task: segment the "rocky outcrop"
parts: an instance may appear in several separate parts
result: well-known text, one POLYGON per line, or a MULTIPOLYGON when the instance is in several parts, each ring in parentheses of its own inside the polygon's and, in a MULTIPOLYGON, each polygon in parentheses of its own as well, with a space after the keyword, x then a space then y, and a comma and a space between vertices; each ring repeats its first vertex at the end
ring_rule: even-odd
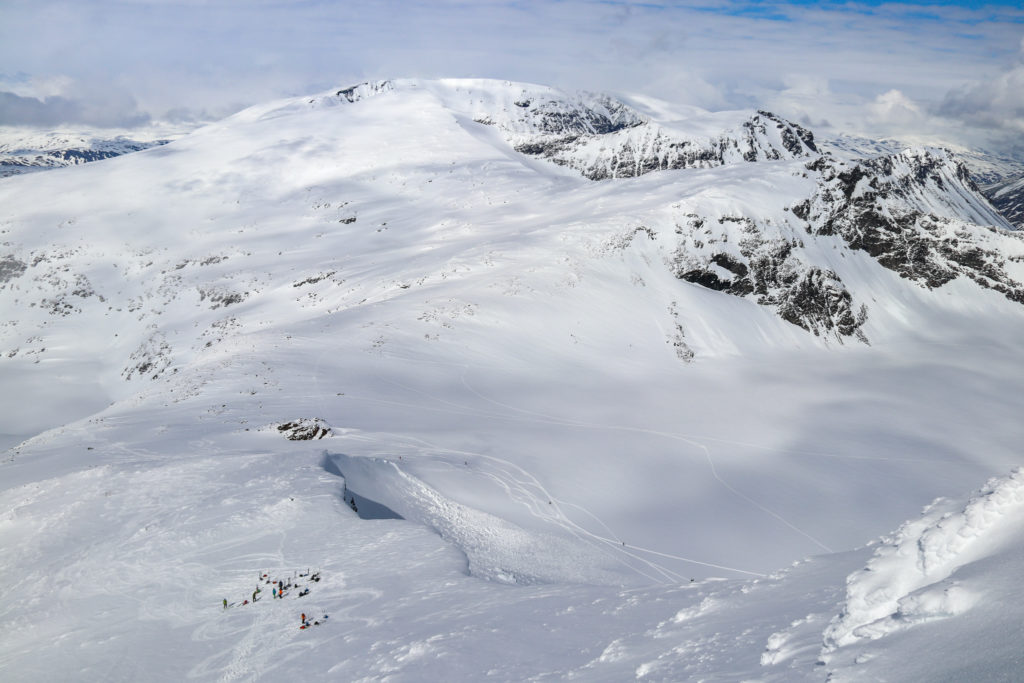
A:
POLYGON ((322 418, 300 418, 276 425, 276 430, 286 438, 290 440, 317 440, 325 437, 331 435, 331 428, 322 418))
POLYGON ((816 153, 813 133, 765 111, 758 111, 738 127, 710 137, 688 136, 648 121, 615 127, 608 126, 591 133, 576 133, 557 135, 532 135, 514 145, 516 151, 545 159, 575 169, 591 180, 640 176, 653 171, 692 168, 708 168, 733 163, 779 160, 811 156, 816 153))
POLYGON ((28 264, 20 260, 13 255, 8 255, 0 258, 0 285, 21 276, 28 269, 28 264))
POLYGON ((1006 257, 998 245, 1001 240, 1022 238, 980 195, 964 166, 943 150, 908 150, 898 154, 845 164, 823 156, 806 166, 820 175, 818 191, 808 200, 792 207, 793 214, 808 222, 809 231, 817 235, 834 235, 842 238, 851 248, 864 251, 885 267, 927 288, 937 288, 962 275, 983 286, 1000 292, 1012 300, 1024 304, 1024 285, 1007 274, 1006 257))
POLYGON ((816 335, 842 341, 850 336, 867 343, 861 328, 867 318, 867 307, 855 305, 853 297, 835 272, 809 263, 801 254, 802 243, 794 237, 788 237, 775 226, 760 224, 751 218, 726 216, 718 220, 717 232, 708 229, 706 219, 690 214, 687 226, 680 226, 678 233, 685 235, 672 259, 673 273, 680 279, 735 296, 753 298, 758 304, 774 308, 783 319, 816 335), (699 231, 703 235, 712 234, 695 244, 691 235, 699 231))

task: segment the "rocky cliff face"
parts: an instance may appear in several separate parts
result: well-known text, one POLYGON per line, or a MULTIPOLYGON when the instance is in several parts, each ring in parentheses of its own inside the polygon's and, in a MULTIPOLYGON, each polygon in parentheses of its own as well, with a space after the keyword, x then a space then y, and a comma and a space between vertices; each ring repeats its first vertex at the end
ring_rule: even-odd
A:
POLYGON ((805 255, 802 237, 788 227, 743 216, 725 216, 713 221, 691 213, 685 222, 676 229, 681 238, 670 262, 673 272, 679 279, 739 297, 751 298, 761 305, 774 308, 783 319, 816 335, 841 341, 849 337, 868 342, 861 329, 868 315, 866 306, 856 304, 840 277, 833 270, 813 264, 805 255))
POLYGON ((838 237, 844 244, 843 249, 864 252, 880 265, 923 287, 936 289, 962 276, 1024 304, 1024 271, 1021 267, 1021 244, 1024 240, 980 194, 962 163, 943 150, 911 150, 848 163, 823 155, 805 164, 805 175, 816 182, 811 196, 790 206, 793 221, 776 221, 752 213, 712 217, 692 212, 677 226, 678 242, 670 264, 677 278, 720 292, 751 299, 775 309, 782 318, 817 335, 842 340, 849 337, 867 341, 861 328, 870 313, 834 270, 808 254, 809 243, 838 237))
POLYGON ((652 171, 693 168, 708 168, 733 163, 800 158, 816 153, 813 134, 768 112, 759 111, 735 128, 707 137, 690 137, 648 121, 604 128, 591 132, 532 135, 514 145, 516 151, 545 159, 574 169, 593 180, 639 176, 652 171))
POLYGON ((812 198, 791 207, 795 215, 807 221, 811 234, 841 237, 851 248, 867 252, 883 266, 923 286, 937 288, 962 275, 1017 302, 1024 303, 1024 288, 1019 279, 1007 274, 1008 263, 999 243, 1022 238, 980 195, 964 166, 943 150, 910 150, 897 154, 847 164, 823 157, 808 164, 806 168, 819 174, 819 188, 812 198))

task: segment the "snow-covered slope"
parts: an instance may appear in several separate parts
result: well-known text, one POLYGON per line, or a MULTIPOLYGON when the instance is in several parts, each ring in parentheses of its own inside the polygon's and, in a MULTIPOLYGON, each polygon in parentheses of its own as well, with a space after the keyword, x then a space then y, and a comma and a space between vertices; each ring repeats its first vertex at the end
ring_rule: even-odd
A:
POLYGON ((766 113, 719 116, 684 110, 654 117, 610 98, 490 81, 390 81, 254 107, 169 144, 88 166, 0 182, 0 374, 4 382, 0 427, 9 448, 0 464, 0 545, 0 573, 9 597, 0 604, 0 666, 17 680, 165 678, 471 680, 581 677, 595 680, 735 678, 734 652, 751 676, 820 680, 823 634, 843 598, 843 578, 868 561, 871 550, 831 554, 769 579, 767 575, 806 556, 853 548, 900 524, 937 496, 957 495, 1019 463, 1020 365, 1024 244, 976 192, 952 157, 925 149, 854 164, 819 156, 801 130, 766 113), (310 595, 241 605, 264 574, 295 579, 309 567, 324 572, 310 595), (300 613, 330 614, 329 622, 299 631, 300 613))
POLYGON ((1024 176, 1014 178, 986 187, 984 193, 991 203, 1012 223, 1019 229, 1024 230, 1024 176))

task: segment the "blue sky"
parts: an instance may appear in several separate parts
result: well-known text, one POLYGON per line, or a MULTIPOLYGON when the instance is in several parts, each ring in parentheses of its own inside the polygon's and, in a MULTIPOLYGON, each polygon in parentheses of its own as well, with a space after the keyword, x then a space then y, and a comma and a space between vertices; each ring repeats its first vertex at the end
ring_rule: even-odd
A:
POLYGON ((355 3, 323 0, 30 0, 0 0, 0 123, 135 125, 162 118, 216 118, 261 100, 305 94, 371 78, 403 77, 492 77, 611 92, 635 92, 713 109, 766 107, 822 130, 843 130, 874 135, 939 135, 966 141, 1022 139, 1024 133, 1024 10, 1012 2, 795 2, 704 0, 693 2, 610 2, 599 0, 382 0, 355 3))

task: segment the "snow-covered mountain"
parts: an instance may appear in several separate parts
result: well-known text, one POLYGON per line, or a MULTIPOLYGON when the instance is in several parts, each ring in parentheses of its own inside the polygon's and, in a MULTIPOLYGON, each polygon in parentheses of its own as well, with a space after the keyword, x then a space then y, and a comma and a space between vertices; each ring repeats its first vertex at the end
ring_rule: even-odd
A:
POLYGON ((975 187, 959 160, 942 150, 915 149, 857 160, 821 155, 811 133, 768 112, 644 111, 612 98, 505 81, 381 81, 253 107, 168 144, 75 169, 0 181, 1 432, 9 447, 0 463, 0 545, 0 574, 9 596, 0 607, 0 667, 18 680, 204 679, 498 680, 563 679, 869 680, 885 669, 924 679, 987 667, 990 679, 1014 670, 1006 630, 1017 610, 985 615, 1013 593, 1022 521, 1017 505, 1021 365, 1017 340, 1024 331, 1024 242, 975 187), (924 633, 943 641, 985 640, 966 656, 917 661, 924 633), (936 502, 919 522, 903 523, 940 495, 955 498, 1000 475, 965 503, 936 502), (893 590, 884 594, 859 572, 866 565, 893 590), (301 585, 274 599, 272 578, 301 585), (911 547, 923 548, 923 566, 900 559, 911 547), (300 613, 321 622, 300 630, 300 613))
MULTIPOLYGON (((973 180, 980 188, 982 193, 1007 221, 1019 229, 1024 229, 1024 161, 999 155, 988 151, 956 147, 952 151, 958 161, 964 165, 973 180)), ((839 135, 824 139, 820 144, 822 149, 838 159, 853 162, 896 155, 913 146, 897 140, 872 140, 855 136, 839 135)))
POLYGON ((41 132, 20 127, 0 127, 0 177, 77 165, 109 158, 165 144, 185 133, 180 127, 170 128, 165 127, 154 131, 109 132, 89 131, 51 131, 41 132))
MULTIPOLYGON (((1024 160, 1012 157, 985 149, 973 149, 944 142, 940 146, 950 150, 966 165, 974 182, 983 187, 1024 175, 1024 160)), ((934 146, 906 140, 898 140, 889 138, 877 140, 853 135, 840 134, 829 136, 819 140, 819 147, 836 157, 845 160, 856 160, 895 154, 911 147, 934 146)))

